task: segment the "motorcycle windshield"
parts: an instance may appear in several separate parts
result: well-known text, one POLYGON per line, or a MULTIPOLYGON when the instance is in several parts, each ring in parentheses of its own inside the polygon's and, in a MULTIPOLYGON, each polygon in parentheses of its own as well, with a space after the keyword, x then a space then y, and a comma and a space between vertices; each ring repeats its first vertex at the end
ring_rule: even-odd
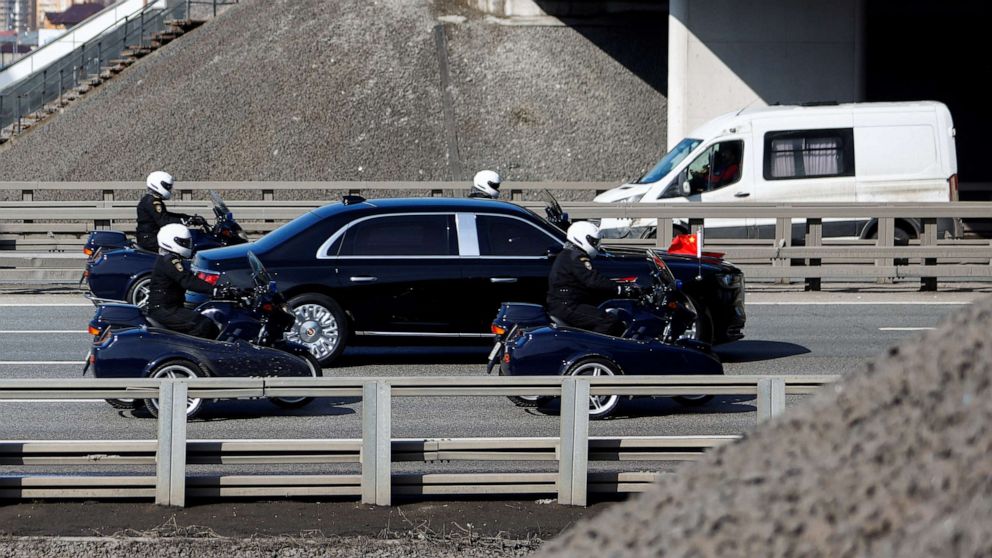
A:
POLYGON ((675 285, 675 279, 670 269, 657 252, 648 249, 646 252, 648 258, 652 263, 655 268, 657 276, 659 277, 664 285, 675 285))
POLYGON ((262 263, 253 252, 248 251, 247 255, 253 274, 253 280, 260 286, 268 286, 271 280, 271 277, 262 263))
POLYGON ((221 197, 214 191, 210 189, 209 194, 215 208, 215 212, 219 215, 227 215, 231 212, 221 197))

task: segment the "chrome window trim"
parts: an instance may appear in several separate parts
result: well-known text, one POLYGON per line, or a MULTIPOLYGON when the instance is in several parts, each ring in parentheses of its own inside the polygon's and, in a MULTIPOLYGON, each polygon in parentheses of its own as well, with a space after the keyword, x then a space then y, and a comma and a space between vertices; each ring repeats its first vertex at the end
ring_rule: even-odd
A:
POLYGON ((479 338, 496 337, 491 333, 454 333, 432 332, 403 332, 381 331, 354 331, 355 335, 364 336, 392 336, 415 337, 437 337, 460 338, 479 338))
MULTIPOLYGON (((332 256, 326 254, 329 249, 339 237, 343 236, 350 228, 358 224, 372 219, 405 216, 416 216, 425 215, 434 216, 438 215, 445 216, 456 216, 456 212, 447 211, 443 212, 415 212, 391 213, 371 215, 351 221, 333 233, 317 250, 315 256, 319 260, 356 259, 456 259, 459 255, 412 255, 378 256, 365 255, 361 256, 342 256, 336 255, 332 256)), ((457 218, 456 220, 456 235, 457 231, 457 218)))
POLYGON ((476 214, 468 212, 460 212, 456 214, 456 220, 458 231, 459 257, 478 257, 480 253, 478 241, 476 218, 476 214))

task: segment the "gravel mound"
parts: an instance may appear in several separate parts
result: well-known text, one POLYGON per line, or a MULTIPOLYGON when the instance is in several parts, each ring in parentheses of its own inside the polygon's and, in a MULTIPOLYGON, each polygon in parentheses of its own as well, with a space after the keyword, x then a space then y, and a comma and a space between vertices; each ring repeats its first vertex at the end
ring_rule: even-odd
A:
POLYGON ((447 18, 457 9, 445 0, 243 0, 216 19, 146 57, 42 125, 0 149, 0 177, 8 181, 96 181, 141 180, 151 169, 167 169, 181 180, 468 180, 479 168, 495 168, 509 180, 622 180, 639 174, 658 159, 665 139, 665 48, 664 22, 631 34, 628 22, 570 27, 505 27, 469 11, 447 18), (448 83, 446 108, 435 28, 442 20, 447 39, 448 83))
POLYGON ((734 444, 708 454, 702 462, 684 467, 644 495, 605 511, 593 521, 585 520, 543 549, 540 556, 813 556, 834 557, 991 556, 992 552, 992 351, 988 332, 992 326, 992 298, 963 309, 930 334, 892 350, 833 389, 825 391, 734 444))
POLYGON ((429 558, 463 557, 468 558, 507 558, 524 556, 532 552, 540 541, 478 540, 452 540, 415 537, 404 539, 358 537, 304 538, 210 539, 184 538, 19 538, 6 540, 0 539, 0 550, 6 558, 34 558, 40 556, 55 558, 140 556, 150 558, 180 558, 200 556, 236 556, 240 558, 306 558, 310 557, 429 558))

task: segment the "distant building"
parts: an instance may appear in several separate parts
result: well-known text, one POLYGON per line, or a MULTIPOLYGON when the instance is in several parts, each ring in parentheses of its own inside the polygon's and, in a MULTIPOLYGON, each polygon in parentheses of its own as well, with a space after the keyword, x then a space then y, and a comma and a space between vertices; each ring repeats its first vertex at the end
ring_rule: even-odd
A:
POLYGON ((0 29, 15 31, 22 33, 36 29, 36 0, 0 0, 0 29))
POLYGON ((50 29, 69 29, 90 17, 103 10, 105 7, 103 3, 95 1, 89 1, 89 2, 73 4, 63 11, 57 12, 45 12, 44 19, 46 23, 44 27, 50 29))
POLYGON ((75 0, 36 0, 36 22, 38 29, 49 29, 53 28, 52 24, 46 19, 46 12, 59 13, 67 10, 75 3, 75 0))

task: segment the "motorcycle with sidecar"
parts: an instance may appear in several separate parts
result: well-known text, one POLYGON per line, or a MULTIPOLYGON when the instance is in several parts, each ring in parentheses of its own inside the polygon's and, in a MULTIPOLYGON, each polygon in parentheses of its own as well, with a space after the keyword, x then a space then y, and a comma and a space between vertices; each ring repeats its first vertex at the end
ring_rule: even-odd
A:
MULTIPOLYGON (((489 357, 488 371, 510 376, 537 375, 722 375, 723 367, 709 345, 683 336, 695 318, 669 268, 655 252, 648 250, 646 254, 651 266, 652 285, 638 300, 616 299, 605 301, 599 308, 617 315, 627 327, 622 336, 611 336, 567 326, 552 316, 541 305, 520 303, 503 303, 492 325, 492 330, 497 338, 489 357)), ((590 397, 590 418, 604 419, 614 412, 620 401, 619 395, 590 397)), ((521 407, 540 407, 546 398, 535 396, 510 396, 510 400, 521 407)), ((684 405, 699 406, 713 398, 707 395, 686 395, 673 398, 684 405)))
MULTIPOLYGON (((90 233, 83 251, 88 257, 80 283, 86 281, 89 288, 87 296, 97 304, 107 301, 124 302, 142 307, 147 303, 149 279, 157 253, 142 249, 126 237, 124 232, 110 230, 98 230, 90 233)), ((194 251, 245 243, 249 239, 221 197, 215 191, 209 191, 216 220, 214 225, 190 226, 191 240, 194 251)))
MULTIPOLYGON (((117 304, 100 305, 89 325, 89 331, 94 337, 84 374, 91 368, 96 378, 150 378, 245 377, 269 376, 318 377, 322 375, 322 368, 305 346, 286 341, 283 336, 295 321, 274 281, 254 254, 248 251, 254 287, 244 290, 230 289, 226 297, 201 303, 197 310, 218 324, 220 331, 216 339, 199 338, 166 329, 135 305, 117 304)), ((155 398, 141 401, 113 399, 107 402, 116 408, 132 408, 143 404, 154 417, 160 412, 155 398)), ((313 398, 271 398, 272 403, 284 408, 297 408, 308 404, 313 398)), ((190 398, 187 407, 187 417, 192 418, 201 411, 204 401, 190 398)))

